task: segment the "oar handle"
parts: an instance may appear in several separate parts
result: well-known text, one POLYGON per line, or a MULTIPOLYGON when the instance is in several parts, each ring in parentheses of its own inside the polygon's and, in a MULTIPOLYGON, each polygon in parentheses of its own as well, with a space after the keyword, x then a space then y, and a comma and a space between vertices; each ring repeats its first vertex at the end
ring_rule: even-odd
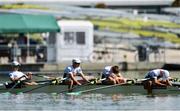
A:
POLYGON ((176 86, 180 87, 180 82, 171 82, 172 86, 176 86))
POLYGON ((52 84, 57 84, 61 83, 66 79, 68 78, 57 77, 55 78, 51 80, 50 80, 52 84))
MULTIPOLYGON (((42 83, 40 82, 38 83, 40 86, 33 88, 29 90, 23 91, 22 93, 27 93, 48 86, 48 85, 52 85, 52 82, 53 80, 43 81, 42 83)), ((62 81, 65 80, 66 78, 57 77, 56 80, 59 79, 62 81)), ((55 80, 55 79, 54 79, 55 80)))
POLYGON ((173 82, 180 82, 180 79, 178 78, 171 78, 169 79, 173 82))
POLYGON ((33 74, 33 76, 41 77, 46 79, 50 79, 54 77, 52 77, 44 75, 33 74))

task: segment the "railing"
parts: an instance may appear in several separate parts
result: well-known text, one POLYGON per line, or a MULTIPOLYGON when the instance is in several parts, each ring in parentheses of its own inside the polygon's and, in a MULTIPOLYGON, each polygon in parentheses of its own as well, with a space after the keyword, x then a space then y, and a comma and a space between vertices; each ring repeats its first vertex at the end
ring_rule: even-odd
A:
POLYGON ((16 60, 22 63, 29 63, 46 62, 47 60, 47 46, 45 45, 29 45, 31 46, 24 45, 12 46, 4 45, 0 45, 0 64, 4 64, 9 63, 14 60, 16 60))

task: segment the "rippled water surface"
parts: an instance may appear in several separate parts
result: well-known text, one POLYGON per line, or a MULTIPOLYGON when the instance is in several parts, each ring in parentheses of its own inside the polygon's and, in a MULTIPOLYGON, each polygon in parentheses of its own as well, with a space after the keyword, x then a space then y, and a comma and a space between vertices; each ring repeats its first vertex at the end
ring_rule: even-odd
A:
POLYGON ((179 104, 180 99, 180 95, 160 95, 156 96, 138 95, 120 95, 122 94, 114 95, 94 94, 85 94, 76 96, 60 94, 47 94, 43 93, 23 94, 18 94, 18 95, 7 93, 3 93, 1 94, 0 95, 0 110, 39 110, 43 111, 48 110, 96 110, 117 110, 115 111, 124 110, 180 110, 180 102, 179 104))

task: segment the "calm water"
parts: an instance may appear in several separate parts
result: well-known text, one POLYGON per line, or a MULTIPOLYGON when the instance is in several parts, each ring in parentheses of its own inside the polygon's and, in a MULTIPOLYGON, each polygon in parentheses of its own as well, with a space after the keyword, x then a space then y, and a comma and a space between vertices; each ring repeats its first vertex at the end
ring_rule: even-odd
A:
POLYGON ((179 95, 169 96, 171 95, 149 97, 146 95, 120 95, 122 94, 114 95, 93 94, 87 94, 75 96, 62 95, 58 94, 47 94, 43 93, 35 94, 19 94, 17 95, 6 93, 2 94, 0 94, 0 110, 38 110, 42 111, 59 110, 89 110, 112 110, 116 111, 123 110, 166 110, 170 111, 175 110, 180 110, 180 105, 179 100, 180 102, 180 97, 179 95))
MULTIPOLYGON (((25 111, 32 110, 45 111, 49 111, 54 110, 52 111, 61 110, 61 111, 68 110, 81 110, 86 111, 86 110, 90 111, 91 110, 112 111, 127 110, 127 111, 132 110, 137 110, 135 111, 144 110, 148 110, 148 111, 152 110, 156 111, 163 110, 173 111, 175 110, 180 111, 180 95, 157 95, 153 96, 141 95, 134 94, 130 95, 124 95, 120 94, 116 95, 92 94, 84 94, 76 96, 60 94, 48 94, 42 93, 34 94, 36 93, 30 94, 18 94, 18 95, 7 93, 1 93, 0 96, 0 110, 20 110, 22 111, 27 110, 25 111)), ((144 72, 125 72, 122 74, 126 77, 131 78, 143 78, 144 74, 144 72)), ((0 79, 0 83, 3 83, 4 81, 8 81, 8 80, 7 76, 1 74, 0 79)), ((170 72, 173 78, 174 77, 180 77, 179 72, 170 72)), ((42 80, 42 78, 36 77, 33 78, 36 80, 42 80)))

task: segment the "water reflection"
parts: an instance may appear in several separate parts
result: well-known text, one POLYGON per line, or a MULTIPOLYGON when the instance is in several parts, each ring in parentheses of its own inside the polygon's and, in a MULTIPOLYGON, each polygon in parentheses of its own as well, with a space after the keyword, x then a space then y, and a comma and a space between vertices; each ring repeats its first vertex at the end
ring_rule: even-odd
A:
POLYGON ((180 110, 180 106, 179 102, 180 100, 180 96, 178 95, 158 95, 150 97, 146 95, 140 95, 134 94, 130 95, 114 94, 113 95, 109 94, 108 95, 104 94, 89 94, 75 95, 55 94, 38 93, 26 94, 17 94, 3 93, 1 94, 0 95, 0 110, 52 110, 180 110))

